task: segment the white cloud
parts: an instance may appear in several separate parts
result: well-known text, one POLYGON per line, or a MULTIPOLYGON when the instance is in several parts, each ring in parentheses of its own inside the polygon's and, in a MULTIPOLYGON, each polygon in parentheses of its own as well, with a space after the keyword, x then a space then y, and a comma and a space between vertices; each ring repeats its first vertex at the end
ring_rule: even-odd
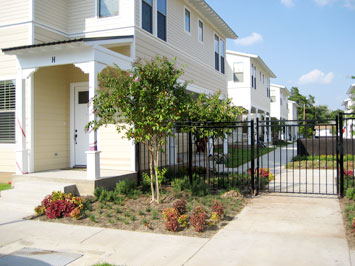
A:
POLYGON ((314 83, 319 84, 329 84, 333 81, 334 77, 334 73, 330 72, 327 74, 326 74, 321 71, 317 69, 315 69, 310 72, 300 77, 298 81, 299 84, 310 84, 314 83))
POLYGON ((253 45, 255 44, 263 41, 263 38, 261 34, 255 32, 250 35, 246 37, 235 40, 236 44, 243 46, 248 46, 253 45))
POLYGON ((350 9, 355 10, 355 0, 345 0, 345 7, 349 8, 350 9))
POLYGON ((331 0, 313 0, 317 5, 321 6, 325 6, 331 3, 333 1, 331 0))
POLYGON ((281 0, 281 4, 282 4, 287 7, 289 8, 294 6, 295 5, 293 0, 281 0))

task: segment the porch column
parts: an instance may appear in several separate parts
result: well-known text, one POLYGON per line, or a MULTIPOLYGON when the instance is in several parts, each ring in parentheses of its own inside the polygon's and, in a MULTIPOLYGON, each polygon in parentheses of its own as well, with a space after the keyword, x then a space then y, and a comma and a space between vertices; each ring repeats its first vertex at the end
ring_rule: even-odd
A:
MULTIPOLYGON (((97 131, 92 130, 88 132, 89 136, 89 151, 86 152, 87 156, 87 179, 91 180, 95 180, 100 178, 100 151, 98 151, 98 144, 97 131)), ((89 75, 89 100, 90 98, 89 105, 89 121, 97 120, 97 116, 94 113, 93 102, 90 100, 95 96, 98 85, 98 81, 97 77, 100 72, 105 66, 95 61, 92 61, 87 64, 89 75)))
POLYGON ((16 129, 16 174, 19 175, 28 174, 28 152, 26 148, 26 135, 25 128, 26 124, 26 120, 25 89, 25 81, 22 76, 22 69, 19 68, 16 81, 16 115, 15 119, 16 129))

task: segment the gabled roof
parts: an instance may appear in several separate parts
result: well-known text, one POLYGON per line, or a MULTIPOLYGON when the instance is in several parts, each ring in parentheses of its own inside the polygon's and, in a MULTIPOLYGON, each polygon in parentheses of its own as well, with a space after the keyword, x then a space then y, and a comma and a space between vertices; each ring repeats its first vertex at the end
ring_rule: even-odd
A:
POLYGON ((272 78, 276 78, 276 76, 272 71, 265 63, 261 58, 260 56, 251 54, 244 53, 228 50, 227 49, 227 54, 229 54, 234 55, 247 57, 255 59, 262 67, 270 76, 272 78))
POLYGON ((277 88, 283 91, 284 95, 289 96, 291 96, 291 94, 289 90, 288 90, 286 86, 274 84, 270 84, 270 87, 271 91, 273 87, 276 88, 277 88))
POLYGON ((233 39, 237 39, 238 37, 237 35, 231 28, 206 2, 207 1, 201 0, 184 0, 197 10, 207 19, 215 26, 217 30, 218 30, 227 38, 233 39))

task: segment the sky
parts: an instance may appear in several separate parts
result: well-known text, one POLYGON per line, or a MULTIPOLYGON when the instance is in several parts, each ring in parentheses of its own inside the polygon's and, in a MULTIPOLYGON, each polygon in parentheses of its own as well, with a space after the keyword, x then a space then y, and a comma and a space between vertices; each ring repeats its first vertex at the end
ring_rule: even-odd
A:
POLYGON ((342 101, 347 98, 346 93, 351 84, 355 83, 350 77, 355 74, 355 0, 205 0, 209 5, 223 18, 239 37, 237 40, 227 40, 227 49, 247 53, 259 55, 268 66, 276 75, 277 79, 271 79, 271 83, 283 85, 290 89, 297 86, 303 95, 314 95, 317 105, 327 105, 331 110, 342 109, 342 101))

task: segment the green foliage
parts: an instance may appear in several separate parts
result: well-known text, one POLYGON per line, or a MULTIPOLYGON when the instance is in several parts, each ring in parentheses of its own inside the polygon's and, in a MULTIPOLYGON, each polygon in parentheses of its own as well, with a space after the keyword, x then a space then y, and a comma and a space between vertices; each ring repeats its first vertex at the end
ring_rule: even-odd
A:
POLYGON ((183 179, 175 179, 171 182, 171 186, 172 186, 175 193, 178 193, 182 191, 184 187, 185 180, 183 179))
MULTIPOLYGON (((166 137, 172 135, 174 126, 174 122, 180 120, 186 113, 186 103, 189 97, 186 91, 187 83, 183 84, 178 81, 184 70, 176 68, 176 64, 175 60, 171 61, 165 58, 157 57, 148 61, 138 60, 134 63, 132 71, 123 71, 117 67, 115 68, 109 67, 103 70, 99 76, 100 88, 93 99, 94 111, 99 119, 88 124, 87 128, 97 130, 99 127, 110 124, 114 124, 119 132, 123 133, 126 138, 147 145, 151 159, 150 172, 152 173, 158 163, 159 158, 157 153, 165 143, 166 137)), ((152 193, 152 200, 159 201, 159 187, 157 171, 155 176, 156 182, 157 199, 155 199, 154 187, 151 185, 152 193)), ((151 176, 151 182, 153 185, 153 176, 151 176)))
POLYGON ((135 194, 137 194, 136 190, 137 184, 136 186, 136 181, 132 180, 123 180, 117 183, 116 184, 115 192, 118 194, 122 194, 128 196, 135 194))
POLYGON ((348 188, 346 191, 346 197, 351 200, 355 200, 355 188, 351 187, 352 188, 348 188))
POLYGON ((92 222, 96 223, 97 221, 96 216, 93 214, 92 213, 89 217, 92 222))
POLYGON ((6 184, 2 183, 0 183, 0 191, 5 190, 11 189, 11 183, 6 184))

